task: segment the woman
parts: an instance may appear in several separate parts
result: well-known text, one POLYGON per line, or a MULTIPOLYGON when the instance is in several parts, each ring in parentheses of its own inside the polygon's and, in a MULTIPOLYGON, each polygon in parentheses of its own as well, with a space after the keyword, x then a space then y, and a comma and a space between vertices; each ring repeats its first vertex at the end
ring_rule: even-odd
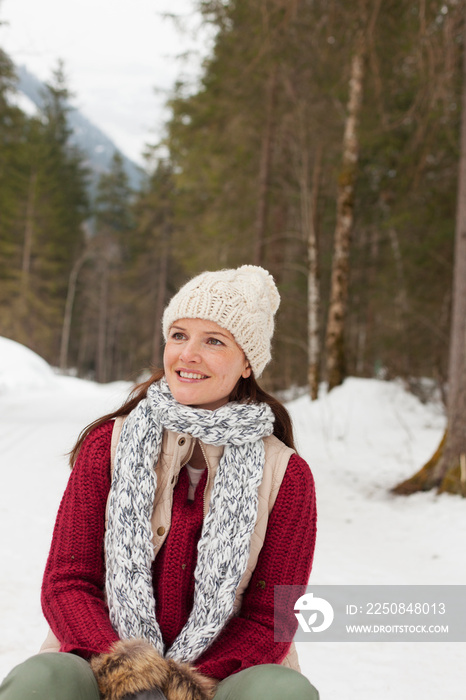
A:
POLYGON ((134 700, 279 699, 304 700, 319 698, 316 690, 298 670, 296 653, 289 643, 274 641, 274 585, 307 585, 314 551, 316 517, 313 480, 308 466, 294 451, 291 422, 284 406, 260 389, 255 381, 270 359, 270 346, 279 296, 272 277, 260 267, 244 266, 237 269, 202 273, 183 286, 166 307, 162 321, 165 340, 164 369, 136 388, 129 400, 117 411, 94 422, 81 435, 71 455, 73 469, 58 514, 42 588, 42 606, 52 631, 50 653, 35 656, 14 669, 0 688, 0 700, 19 700, 33 695, 38 700, 134 700))

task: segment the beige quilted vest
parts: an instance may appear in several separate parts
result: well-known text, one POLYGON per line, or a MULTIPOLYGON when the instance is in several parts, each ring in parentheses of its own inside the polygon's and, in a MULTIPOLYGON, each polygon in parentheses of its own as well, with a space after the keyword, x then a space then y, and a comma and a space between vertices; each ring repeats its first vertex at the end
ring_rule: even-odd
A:
MULTIPOLYGON (((161 453, 156 466, 157 485, 152 520, 153 541, 155 557, 160 550, 170 530, 173 494, 181 469, 189 460, 193 452, 196 440, 191 435, 164 430, 161 453)), ((237 589, 234 610, 237 614, 240 608, 243 596, 256 565, 259 554, 264 542, 269 515, 273 507, 290 458, 294 451, 272 435, 264 439, 265 451, 265 464, 263 478, 258 491, 259 500, 257 521, 251 539, 250 554, 246 570, 237 589)), ((208 511, 214 479, 224 447, 200 443, 208 468, 208 475, 204 495, 204 517, 208 511)), ((117 418, 113 429, 111 447, 111 456, 112 474, 115 455, 124 419, 117 418)), ((281 664, 299 671, 299 663, 294 643, 281 664)), ((40 651, 58 651, 60 644, 51 630, 40 651)))

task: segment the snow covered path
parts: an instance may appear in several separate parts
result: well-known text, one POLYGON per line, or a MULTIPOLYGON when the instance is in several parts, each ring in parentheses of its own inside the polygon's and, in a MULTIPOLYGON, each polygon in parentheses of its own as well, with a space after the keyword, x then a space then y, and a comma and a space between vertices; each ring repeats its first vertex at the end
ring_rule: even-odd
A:
MULTIPOLYGON (((440 438, 445 423, 441 411, 433 405, 424 406, 395 383, 353 379, 312 405, 305 396, 289 404, 296 429, 300 450, 313 469, 317 489, 319 520, 317 547, 311 581, 316 584, 466 584, 466 501, 445 495, 419 494, 406 499, 390 496, 388 488, 410 474, 431 455, 440 438)), ((47 632, 39 601, 40 584, 56 512, 69 473, 65 456, 84 425, 120 404, 130 388, 124 383, 101 386, 79 380, 55 376, 44 362, 22 347, 0 338, 0 463, 2 482, 0 497, 0 679, 16 663, 36 652, 47 632)), ((298 646, 302 669, 320 690, 321 700, 418 700, 459 700, 464 697, 466 643, 336 643, 308 642, 298 646)))
MULTIPOLYGON (((390 496, 389 488, 410 475, 431 456, 443 433, 444 417, 436 406, 425 406, 396 384, 350 378, 345 384, 314 404, 303 398, 289 404, 302 454, 313 467, 318 501, 318 537, 311 582, 315 584, 466 584, 466 505, 463 499, 429 493, 403 498, 390 496)), ((322 700, 393 700, 460 700, 465 697, 466 643, 313 643, 298 644, 300 660, 304 671, 320 690, 322 700)))

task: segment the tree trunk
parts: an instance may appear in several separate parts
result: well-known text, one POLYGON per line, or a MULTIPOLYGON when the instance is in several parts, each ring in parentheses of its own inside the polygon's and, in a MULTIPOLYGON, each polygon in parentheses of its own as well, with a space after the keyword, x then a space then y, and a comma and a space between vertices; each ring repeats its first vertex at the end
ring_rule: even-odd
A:
MULTIPOLYGON (((320 361, 321 357, 320 336, 320 308, 321 304, 320 289, 319 245, 318 226, 318 203, 322 164, 322 149, 320 145, 316 150, 313 174, 310 209, 306 207, 304 220, 307 229, 308 257, 308 381, 311 400, 317 400, 320 378, 320 361)), ((304 197, 308 199, 308 193, 303 193, 304 197)))
POLYGON ((62 330, 61 341, 59 367, 63 371, 67 368, 69 343, 72 314, 73 307, 76 290, 78 276, 83 264, 89 256, 88 251, 79 257, 75 262, 70 273, 68 287, 62 330))
POLYGON ((403 261, 399 239, 396 229, 391 226, 388 231, 388 235, 395 263, 397 283, 397 290, 393 299, 397 320, 397 334, 406 340, 400 344, 401 359, 400 357, 399 372, 405 377, 409 377, 411 365, 408 352, 409 344, 408 340, 409 332, 409 309, 407 289, 405 278, 403 261))
POLYGON ((344 133, 342 165, 338 181, 337 211, 331 281, 330 300, 326 336, 327 366, 327 377, 329 390, 342 383, 345 373, 344 329, 347 305, 349 272, 349 260, 350 244, 354 218, 354 194, 359 155, 358 122, 362 102, 366 46, 364 32, 359 32, 355 52, 352 59, 347 114, 344 133))
POLYGON ((169 258, 169 248, 171 233, 171 225, 168 219, 168 213, 167 218, 163 226, 163 235, 162 248, 159 260, 158 280, 153 340, 152 361, 154 368, 162 368, 162 347, 163 343, 162 332, 162 319, 167 291, 168 270, 169 258))
MULTIPOLYGON (((392 492, 404 495, 420 490, 427 490, 437 486, 440 492, 446 491, 466 496, 466 431, 465 427, 466 407, 466 220, 466 49, 463 48, 463 74, 460 146, 454 261, 452 308, 448 378, 447 429, 441 444, 433 458, 411 478, 396 486, 392 492)), ((466 20, 464 25, 464 48, 466 39, 466 20)))
POLYGON ((33 171, 30 177, 28 192, 28 196, 26 208, 26 217, 22 265, 21 284, 23 297, 25 298, 28 289, 33 237, 34 231, 34 218, 37 178, 37 172, 33 171))
POLYGON ((264 255, 264 245, 267 220, 267 204, 271 165, 274 133, 274 115, 276 95, 277 75, 277 68, 274 66, 268 80, 266 100, 265 128, 263 133, 259 175, 259 188, 255 230, 255 242, 253 260, 254 265, 263 265, 264 255))
POLYGON ((96 380, 102 383, 106 381, 106 365, 107 333, 108 296, 108 285, 109 267, 107 259, 104 256, 101 260, 100 271, 99 315, 98 326, 96 373, 96 380))

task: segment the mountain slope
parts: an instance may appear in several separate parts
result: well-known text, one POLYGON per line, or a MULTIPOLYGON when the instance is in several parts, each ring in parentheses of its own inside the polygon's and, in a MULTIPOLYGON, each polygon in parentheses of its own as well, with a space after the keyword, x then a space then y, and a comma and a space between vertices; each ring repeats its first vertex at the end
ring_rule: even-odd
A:
MULTIPOLYGON (((96 183, 101 174, 109 171, 112 158, 115 151, 119 152, 123 159, 124 165, 131 187, 136 190, 140 189, 144 176, 143 170, 135 163, 121 152, 110 138, 98 127, 94 124, 77 109, 71 108, 69 115, 69 123, 73 132, 72 143, 85 153, 88 160, 87 164, 91 170, 93 183, 96 183)), ((43 101, 42 94, 45 85, 23 65, 16 68, 18 79, 17 89, 19 95, 18 106, 29 114, 31 113, 31 103, 40 110, 43 101)))

